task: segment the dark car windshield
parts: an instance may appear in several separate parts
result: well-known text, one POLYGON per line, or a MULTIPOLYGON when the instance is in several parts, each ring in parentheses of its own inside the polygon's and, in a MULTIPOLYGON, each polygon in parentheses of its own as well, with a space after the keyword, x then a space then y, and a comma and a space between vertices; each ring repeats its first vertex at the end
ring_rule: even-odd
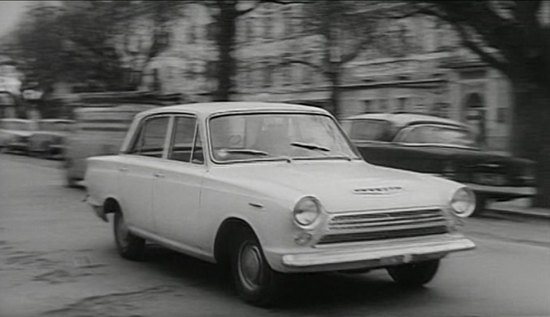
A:
POLYGON ((458 127, 442 125, 417 125, 419 126, 410 127, 403 130, 397 138, 397 142, 412 144, 429 144, 446 145, 472 147, 478 147, 473 134, 473 133, 466 129, 458 127))
POLYGON ((357 141, 390 141, 391 135, 391 123, 385 120, 367 119, 355 119, 351 120, 346 120, 342 122, 344 129, 348 134, 352 140, 357 141))
POLYGON ((288 159, 328 159, 335 158, 354 159, 359 158, 340 129, 331 117, 324 115, 293 113, 259 114, 246 114, 230 115, 215 117, 210 120, 210 136, 214 159, 219 162, 259 160, 288 159))

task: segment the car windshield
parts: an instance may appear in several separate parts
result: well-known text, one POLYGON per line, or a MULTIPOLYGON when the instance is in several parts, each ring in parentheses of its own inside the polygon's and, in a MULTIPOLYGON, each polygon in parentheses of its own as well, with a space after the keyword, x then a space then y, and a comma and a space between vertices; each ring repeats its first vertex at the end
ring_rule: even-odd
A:
POLYGON ((402 137, 399 141, 403 143, 422 144, 428 144, 451 145, 455 146, 478 147, 473 134, 468 130, 457 127, 440 125, 421 125, 413 127, 407 132, 403 133, 402 137))
POLYGON ((210 120, 210 134, 212 150, 214 159, 219 162, 285 159, 357 159, 358 156, 332 118, 328 116, 312 114, 278 113, 276 114, 250 114, 228 115, 216 117, 210 120))

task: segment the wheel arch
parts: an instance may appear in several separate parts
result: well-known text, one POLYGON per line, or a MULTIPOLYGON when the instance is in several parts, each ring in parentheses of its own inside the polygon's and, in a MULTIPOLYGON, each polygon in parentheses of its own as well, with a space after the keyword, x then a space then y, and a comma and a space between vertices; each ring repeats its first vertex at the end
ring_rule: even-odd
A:
POLYGON ((251 225, 246 221, 241 218, 231 217, 224 220, 217 230, 216 235, 214 242, 214 257, 215 261, 223 266, 229 265, 231 247, 234 242, 238 232, 248 231, 258 237, 251 225))
POLYGON ((106 215, 110 213, 121 212, 122 210, 120 204, 116 198, 112 197, 107 197, 104 201, 102 210, 102 214, 100 216, 103 220, 107 221, 107 219, 106 215))

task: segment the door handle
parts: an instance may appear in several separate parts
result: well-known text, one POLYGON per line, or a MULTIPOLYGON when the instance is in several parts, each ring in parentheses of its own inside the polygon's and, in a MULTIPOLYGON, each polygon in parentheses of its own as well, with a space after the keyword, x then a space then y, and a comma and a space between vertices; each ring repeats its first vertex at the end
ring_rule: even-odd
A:
POLYGON ((164 174, 158 173, 154 173, 153 176, 157 178, 164 178, 165 176, 164 174))
POLYGON ((118 169, 120 172, 127 172, 128 170, 128 168, 122 167, 118 169))

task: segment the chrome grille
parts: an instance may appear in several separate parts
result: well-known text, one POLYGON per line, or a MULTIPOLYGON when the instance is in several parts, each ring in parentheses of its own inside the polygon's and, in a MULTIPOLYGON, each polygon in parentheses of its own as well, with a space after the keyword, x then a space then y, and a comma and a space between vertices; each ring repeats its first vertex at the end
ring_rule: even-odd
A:
POLYGON ((351 214, 333 216, 330 220, 328 227, 329 233, 325 235, 319 240, 318 244, 343 243, 348 242, 367 241, 411 237, 435 234, 439 234, 447 232, 447 222, 443 212, 439 209, 425 209, 423 210, 408 210, 364 212, 351 214))

